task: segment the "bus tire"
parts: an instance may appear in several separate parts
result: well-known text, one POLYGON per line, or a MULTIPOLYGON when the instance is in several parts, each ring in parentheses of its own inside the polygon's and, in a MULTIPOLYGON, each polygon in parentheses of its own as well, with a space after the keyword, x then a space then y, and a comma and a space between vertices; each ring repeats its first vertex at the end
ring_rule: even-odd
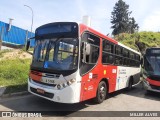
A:
POLYGON ((133 86, 132 87, 133 83, 133 77, 130 77, 130 78, 127 89, 128 91, 132 90, 133 86))
POLYGON ((107 94, 107 86, 105 82, 103 81, 101 81, 98 86, 97 93, 95 98, 94 101, 99 104, 103 102, 106 98, 107 94))

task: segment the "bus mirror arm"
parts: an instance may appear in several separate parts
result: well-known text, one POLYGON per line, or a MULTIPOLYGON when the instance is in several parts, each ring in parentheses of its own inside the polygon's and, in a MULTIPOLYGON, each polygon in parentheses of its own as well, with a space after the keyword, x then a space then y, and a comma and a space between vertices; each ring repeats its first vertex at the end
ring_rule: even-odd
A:
POLYGON ((33 38, 28 38, 27 41, 26 46, 26 50, 27 52, 30 47, 30 41, 33 39, 35 39, 35 37, 31 37, 33 38))
POLYGON ((144 65, 144 60, 145 59, 141 58, 140 63, 143 69, 144 65))

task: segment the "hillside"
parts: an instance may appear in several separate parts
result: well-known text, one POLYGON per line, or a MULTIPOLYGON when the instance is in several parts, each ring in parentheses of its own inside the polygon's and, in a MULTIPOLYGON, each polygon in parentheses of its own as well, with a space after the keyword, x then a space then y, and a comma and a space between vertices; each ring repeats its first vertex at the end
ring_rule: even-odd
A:
POLYGON ((146 31, 142 32, 131 34, 124 33, 117 36, 115 36, 115 39, 120 42, 126 45, 127 46, 131 47, 133 49, 138 50, 137 45, 142 53, 143 52, 144 52, 146 48, 151 47, 160 47, 160 33, 158 32, 144 32, 146 31))

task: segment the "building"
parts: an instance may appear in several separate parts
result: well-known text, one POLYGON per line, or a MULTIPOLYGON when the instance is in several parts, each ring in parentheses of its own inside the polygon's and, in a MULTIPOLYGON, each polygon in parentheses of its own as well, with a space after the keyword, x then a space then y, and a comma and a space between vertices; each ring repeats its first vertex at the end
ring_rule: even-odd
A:
MULTIPOLYGON (((14 26, 10 23, 7 23, 0 21, 0 40, 2 40, 2 44, 8 46, 25 46, 27 38, 30 38, 30 36, 34 37, 34 33, 32 33, 27 30, 25 30, 21 28, 14 26)), ((31 44, 31 46, 34 46, 34 41, 32 41, 31 44)))

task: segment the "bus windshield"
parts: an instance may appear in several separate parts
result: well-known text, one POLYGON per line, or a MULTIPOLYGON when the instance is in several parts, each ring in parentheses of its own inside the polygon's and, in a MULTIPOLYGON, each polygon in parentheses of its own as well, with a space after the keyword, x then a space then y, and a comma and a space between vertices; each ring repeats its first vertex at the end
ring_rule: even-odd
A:
POLYGON ((78 39, 76 38, 54 38, 52 39, 48 39, 36 40, 36 43, 33 56, 32 67, 41 68, 57 70, 70 70, 77 69, 78 57, 78 39))
POLYGON ((153 56, 146 56, 146 62, 145 65, 146 63, 145 68, 151 75, 156 75, 160 76, 160 56, 156 55, 151 55, 153 56))

